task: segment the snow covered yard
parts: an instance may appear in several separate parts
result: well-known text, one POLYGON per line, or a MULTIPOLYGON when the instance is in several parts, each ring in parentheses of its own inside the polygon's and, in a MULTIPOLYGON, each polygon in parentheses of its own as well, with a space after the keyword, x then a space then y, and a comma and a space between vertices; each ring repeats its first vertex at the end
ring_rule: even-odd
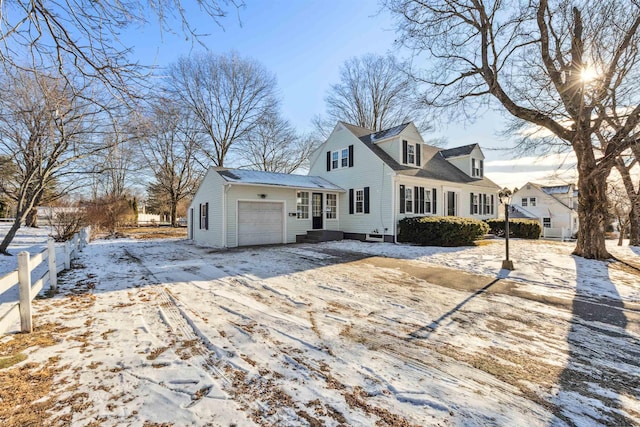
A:
MULTIPOLYGON (((0 371, 0 421, 3 425, 48 424, 107 425, 390 425, 549 425, 640 424, 640 272, 623 263, 591 261, 571 257, 572 244, 513 240, 511 251, 517 270, 507 275, 498 271, 505 247, 499 239, 471 248, 429 248, 344 241, 312 245, 295 245, 222 251, 195 246, 183 240, 148 241, 118 240, 93 242, 83 251, 74 268, 61 277, 58 297, 36 301, 36 334, 7 336, 0 343, 0 356, 21 354, 27 360, 0 371), (25 378, 40 392, 23 391, 25 378)), ((640 258, 632 249, 611 247, 616 256, 637 266, 640 258)))

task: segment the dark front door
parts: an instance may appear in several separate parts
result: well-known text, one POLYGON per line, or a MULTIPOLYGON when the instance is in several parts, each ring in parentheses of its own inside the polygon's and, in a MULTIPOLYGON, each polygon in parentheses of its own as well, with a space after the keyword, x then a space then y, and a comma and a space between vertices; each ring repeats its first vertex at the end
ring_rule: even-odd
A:
POLYGON ((323 229, 323 193, 312 193, 312 229, 323 229))

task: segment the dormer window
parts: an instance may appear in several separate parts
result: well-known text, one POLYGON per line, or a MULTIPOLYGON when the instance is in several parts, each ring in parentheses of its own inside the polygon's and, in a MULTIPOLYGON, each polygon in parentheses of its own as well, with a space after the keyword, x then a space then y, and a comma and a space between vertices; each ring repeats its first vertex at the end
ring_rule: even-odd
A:
POLYGON ((483 161, 482 159, 478 159, 472 158, 471 163, 472 177, 483 177, 483 161))
POLYGON ((402 144, 402 163, 408 165, 421 166, 421 149, 419 143, 415 144, 409 142, 403 139, 402 144))

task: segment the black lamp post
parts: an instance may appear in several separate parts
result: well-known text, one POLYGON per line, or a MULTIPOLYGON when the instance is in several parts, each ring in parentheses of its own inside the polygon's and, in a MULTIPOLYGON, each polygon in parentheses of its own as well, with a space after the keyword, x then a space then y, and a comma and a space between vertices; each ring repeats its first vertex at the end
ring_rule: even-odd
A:
POLYGON ((509 212, 511 197, 512 196, 506 195, 501 197, 501 200, 504 206, 505 220, 505 242, 506 258, 502 262, 502 269, 509 270, 514 270, 513 262, 509 258, 509 212))

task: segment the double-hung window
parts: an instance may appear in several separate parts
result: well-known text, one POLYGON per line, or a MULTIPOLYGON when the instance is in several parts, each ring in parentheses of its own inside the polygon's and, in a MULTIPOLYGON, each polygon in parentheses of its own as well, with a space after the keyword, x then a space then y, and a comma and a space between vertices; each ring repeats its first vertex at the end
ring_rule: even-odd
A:
POLYGON ((335 194, 327 194, 326 197, 326 219, 337 219, 337 195, 335 194))
POLYGON ((341 150, 341 167, 348 167, 349 163, 349 150, 346 148, 345 148, 341 150))
POLYGON ((522 198, 521 201, 521 206, 523 207, 527 207, 528 205, 528 199, 526 198, 522 198))
POLYGON ((551 218, 549 217, 545 217, 547 218, 543 218, 543 227, 546 228, 551 228, 551 218))
POLYGON ((309 192, 301 191, 297 191, 297 219, 309 219, 309 192))
POLYGON ((411 164, 415 164, 415 145, 411 144, 408 144, 407 147, 407 163, 411 164))
POLYGON ((431 191, 432 190, 425 189, 425 201, 424 199, 425 207, 425 213, 432 213, 431 191))
POLYGON ((530 206, 535 207, 537 202, 536 198, 535 197, 531 197, 529 200, 529 202, 530 206))
POLYGON ((358 189, 356 190, 355 191, 355 213, 364 213, 364 189, 358 189))
POLYGON ((332 169, 337 169, 339 166, 339 153, 338 151, 334 151, 333 153, 332 151, 332 169))
POLYGON ((406 186, 405 191, 405 212, 408 213, 413 213, 413 187, 406 186))

